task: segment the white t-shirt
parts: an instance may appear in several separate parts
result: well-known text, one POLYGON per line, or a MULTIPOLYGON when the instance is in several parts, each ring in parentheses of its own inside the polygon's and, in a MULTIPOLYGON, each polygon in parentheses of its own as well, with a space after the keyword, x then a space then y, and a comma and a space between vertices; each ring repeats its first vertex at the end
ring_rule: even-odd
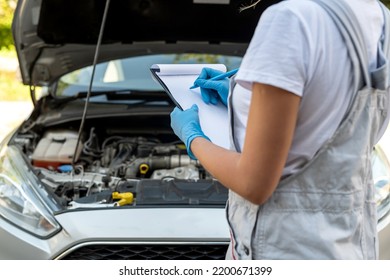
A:
MULTIPOLYGON (((302 97, 299 112, 297 125, 283 175, 288 175, 294 173, 310 160, 324 143, 333 135, 344 116, 353 95, 352 89, 353 77, 352 65, 347 53, 347 49, 336 26, 325 11, 317 4, 307 0, 286 0, 268 8, 261 17, 236 78, 238 84, 235 88, 233 96, 234 133, 241 150, 244 142, 246 125, 251 95, 251 87, 253 82, 268 84, 284 89, 302 97)), ((364 31, 366 44, 371 63, 370 68, 375 67, 377 47, 383 27, 383 17, 381 9, 376 0, 343 0, 349 3, 356 14, 364 31)))

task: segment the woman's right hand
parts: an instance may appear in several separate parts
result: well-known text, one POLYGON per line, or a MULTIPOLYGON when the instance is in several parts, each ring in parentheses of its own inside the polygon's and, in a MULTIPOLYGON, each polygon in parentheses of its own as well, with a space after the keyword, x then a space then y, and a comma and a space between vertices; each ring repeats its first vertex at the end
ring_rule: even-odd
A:
POLYGON ((220 80, 211 81, 210 79, 218 75, 223 74, 223 72, 215 69, 205 67, 202 70, 198 78, 194 81, 194 85, 200 87, 201 95, 203 101, 207 104, 212 104, 216 105, 219 99, 227 107, 227 101, 229 90, 229 78, 225 78, 220 80))

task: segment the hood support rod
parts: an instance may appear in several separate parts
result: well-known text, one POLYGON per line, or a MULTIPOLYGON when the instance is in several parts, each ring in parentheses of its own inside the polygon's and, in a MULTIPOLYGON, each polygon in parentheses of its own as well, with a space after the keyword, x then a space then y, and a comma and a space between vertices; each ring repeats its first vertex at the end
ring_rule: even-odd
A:
POLYGON ((104 30, 106 22, 108 11, 110 3, 110 0, 106 0, 106 3, 103 15, 101 24, 97 43, 95 51, 92 70, 91 77, 87 94, 85 103, 82 117, 80 127, 79 126, 78 139, 76 145, 76 146, 72 160, 73 172, 76 170, 75 165, 77 154, 77 152, 79 148, 81 137, 84 127, 86 117, 88 108, 89 101, 91 94, 96 66, 99 54, 101 44, 104 30))

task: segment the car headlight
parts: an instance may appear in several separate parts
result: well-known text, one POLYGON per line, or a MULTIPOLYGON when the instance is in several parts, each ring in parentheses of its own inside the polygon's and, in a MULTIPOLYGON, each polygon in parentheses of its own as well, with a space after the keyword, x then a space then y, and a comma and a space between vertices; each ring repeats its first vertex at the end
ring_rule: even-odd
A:
POLYGON ((390 166, 386 156, 379 146, 376 146, 373 155, 372 159, 373 171, 373 175, 375 190, 375 198, 377 206, 378 214, 378 226, 379 230, 385 226, 390 223, 390 166))
POLYGON ((57 232, 61 228, 49 211, 37 194, 37 189, 40 187, 30 171, 17 148, 12 146, 5 146, 0 153, 0 216, 22 229, 42 238, 46 238, 57 232))

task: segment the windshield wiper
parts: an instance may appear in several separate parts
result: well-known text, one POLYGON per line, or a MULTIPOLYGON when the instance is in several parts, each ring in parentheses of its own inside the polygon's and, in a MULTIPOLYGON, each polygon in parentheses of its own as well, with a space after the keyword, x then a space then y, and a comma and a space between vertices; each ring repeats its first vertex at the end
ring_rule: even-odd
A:
MULTIPOLYGON (((153 91, 131 90, 108 90, 106 91, 94 91, 90 93, 90 97, 102 96, 106 96, 107 101, 122 100, 132 100, 153 101, 166 101, 173 105, 172 100, 168 96, 165 91, 161 90, 162 91, 153 91)), ((70 97, 58 98, 57 101, 63 102, 74 101, 72 100, 82 99, 87 97, 88 93, 87 91, 81 91, 76 94, 70 97)))
MULTIPOLYGON (((107 91, 92 92, 90 97, 105 95, 108 100, 136 100, 155 101, 153 100, 159 101, 164 100, 169 101, 170 99, 166 92, 161 90, 162 91, 150 91, 130 90, 111 90, 107 91)), ((80 92, 75 96, 78 98, 85 98, 89 92, 80 92)))

